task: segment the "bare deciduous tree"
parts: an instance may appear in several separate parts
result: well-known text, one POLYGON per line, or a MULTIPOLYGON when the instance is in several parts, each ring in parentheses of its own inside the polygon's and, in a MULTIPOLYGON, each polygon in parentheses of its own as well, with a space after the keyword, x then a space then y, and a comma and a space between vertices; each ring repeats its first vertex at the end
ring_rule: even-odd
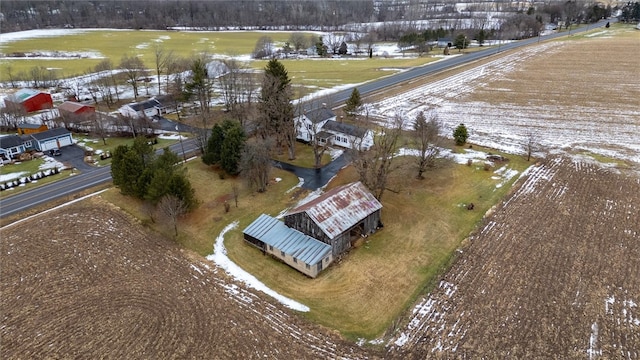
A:
POLYGON ((124 55, 121 60, 120 64, 120 68, 124 70, 124 74, 125 74, 128 81, 131 85, 133 89, 134 93, 134 98, 136 101, 139 94, 138 89, 138 85, 139 77, 146 75, 146 69, 141 59, 134 55, 132 56, 124 55))
POLYGON ((365 150, 359 147, 351 150, 352 158, 352 163, 358 173, 360 181, 372 191, 376 199, 380 200, 382 197, 386 188, 388 177, 393 170, 392 166, 398 141, 400 138, 405 120, 402 115, 396 115, 389 126, 381 130, 376 137, 374 146, 369 150, 365 150))
POLYGON ((418 172, 417 177, 419 179, 424 179, 423 173, 430 167, 434 165, 435 160, 438 156, 440 151, 438 146, 439 138, 439 133, 441 126, 436 111, 431 109, 425 116, 424 112, 419 112, 417 115, 413 125, 412 137, 418 150, 417 163, 417 168, 418 172))
POLYGON ((272 165, 270 155, 272 146, 272 142, 268 139, 264 140, 248 141, 245 145, 240 165, 241 174, 246 180, 249 186, 259 192, 263 192, 266 191, 270 176, 270 173, 272 165))
POLYGON ((172 50, 166 50, 161 44, 156 44, 154 47, 154 55, 156 70, 158 85, 158 95, 161 95, 161 76, 167 69, 169 64, 172 62, 173 52, 172 50))
POLYGON ((178 235, 178 219, 187 212, 188 209, 184 201, 177 197, 173 195, 164 195, 157 204, 157 208, 160 216, 169 221, 172 226, 174 230, 175 237, 179 236, 178 235))
POLYGON ((523 146, 527 157, 527 161, 530 161, 532 154, 540 149, 539 138, 539 134, 532 130, 530 130, 526 133, 525 138, 525 142, 523 146))

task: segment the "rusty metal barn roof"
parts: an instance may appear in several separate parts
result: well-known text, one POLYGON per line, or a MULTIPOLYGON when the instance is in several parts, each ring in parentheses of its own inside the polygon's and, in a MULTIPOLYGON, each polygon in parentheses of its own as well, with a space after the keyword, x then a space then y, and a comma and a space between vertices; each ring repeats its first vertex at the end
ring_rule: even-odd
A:
POLYGON ((253 237, 309 265, 315 265, 325 257, 331 253, 331 246, 304 234, 294 229, 288 227, 282 222, 268 215, 262 214, 244 230, 243 233, 253 237))
POLYGON ((286 214, 289 215, 304 212, 321 228, 324 233, 332 239, 346 231, 371 214, 382 208, 382 204, 369 192, 361 182, 356 182, 332 189, 319 197, 291 210, 286 214))

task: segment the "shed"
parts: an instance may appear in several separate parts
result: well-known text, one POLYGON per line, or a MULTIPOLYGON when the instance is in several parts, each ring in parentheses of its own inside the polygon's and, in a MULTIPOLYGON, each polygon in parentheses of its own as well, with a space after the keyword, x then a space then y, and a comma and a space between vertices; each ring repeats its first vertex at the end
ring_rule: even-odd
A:
POLYGON ((22 153, 26 151, 25 146, 21 137, 17 135, 7 135, 3 136, 0 136, 0 157, 1 157, 7 160, 12 159, 18 157, 22 153))
POLYGON ((23 110, 28 113, 41 110, 53 108, 53 102, 50 94, 33 89, 24 88, 6 97, 5 102, 6 107, 10 109, 18 109, 23 110))
POLYGON ((17 125, 18 133, 19 134, 24 135, 26 134, 30 134, 42 132, 48 130, 48 126, 44 124, 40 123, 41 124, 27 123, 21 123, 17 125))
POLYGON ((31 137, 35 141, 34 148, 39 151, 45 151, 62 148, 62 147, 71 145, 73 144, 73 140, 71 132, 65 128, 54 128, 40 133, 32 134, 31 137))
POLYGON ((331 246, 315 239, 287 226, 282 222, 268 215, 262 214, 243 231, 244 240, 263 251, 264 254, 268 253, 281 260, 290 266, 307 275, 314 278, 333 261, 331 246))
POLYGON ((381 226, 380 216, 382 205, 365 187, 360 181, 335 188, 312 200, 291 210, 284 216, 285 224, 290 227, 327 244, 331 245, 333 257, 337 256, 351 248, 352 244, 362 236, 367 236, 377 230, 381 226))

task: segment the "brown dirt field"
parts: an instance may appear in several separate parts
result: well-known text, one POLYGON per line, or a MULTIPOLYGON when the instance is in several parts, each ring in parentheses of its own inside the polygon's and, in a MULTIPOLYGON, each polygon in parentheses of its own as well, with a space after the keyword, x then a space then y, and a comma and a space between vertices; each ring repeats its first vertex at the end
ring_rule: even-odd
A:
POLYGON ((28 220, 0 230, 0 261, 2 273, 0 284, 0 306, 2 310, 0 332, 0 359, 36 358, 145 358, 154 359, 177 358, 286 358, 290 359, 347 357, 352 358, 377 357, 372 353, 345 342, 339 336, 326 329, 313 325, 279 305, 262 299, 262 294, 245 290, 230 280, 212 264, 179 249, 173 242, 153 235, 122 212, 93 198, 28 220))
POLYGON ((455 264, 442 278, 438 287, 414 309, 408 326, 394 340, 390 355, 394 358, 531 358, 550 359, 640 358, 640 250, 640 180, 636 173, 627 174, 591 161, 559 156, 533 168, 522 186, 496 210, 479 232, 470 238, 470 244, 462 250, 455 264))

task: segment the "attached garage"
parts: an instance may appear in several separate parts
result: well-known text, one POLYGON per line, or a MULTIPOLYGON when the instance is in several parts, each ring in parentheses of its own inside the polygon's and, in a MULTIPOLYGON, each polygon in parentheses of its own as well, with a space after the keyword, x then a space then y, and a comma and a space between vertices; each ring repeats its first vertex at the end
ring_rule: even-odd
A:
POLYGON ((70 131, 64 128, 55 128, 50 130, 39 133, 33 134, 31 136, 35 142, 34 146, 36 150, 43 151, 58 149, 62 147, 72 145, 73 141, 72 135, 70 131))

